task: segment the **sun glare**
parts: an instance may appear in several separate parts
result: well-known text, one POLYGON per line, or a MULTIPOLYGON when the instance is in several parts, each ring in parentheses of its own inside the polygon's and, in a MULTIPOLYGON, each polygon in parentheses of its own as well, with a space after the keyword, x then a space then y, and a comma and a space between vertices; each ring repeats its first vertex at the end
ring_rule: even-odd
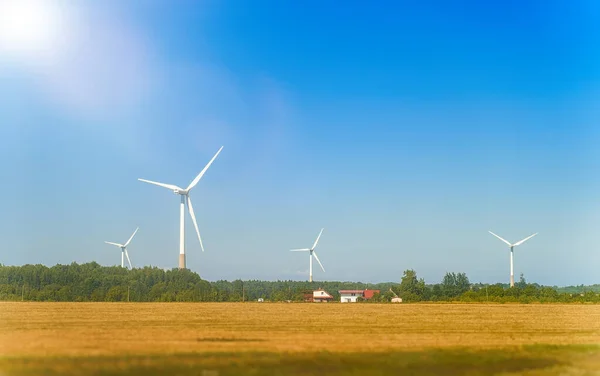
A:
POLYGON ((42 57, 46 55, 55 53, 60 44, 61 14, 60 10, 52 0, 0 0, 0 53, 18 57, 42 57))

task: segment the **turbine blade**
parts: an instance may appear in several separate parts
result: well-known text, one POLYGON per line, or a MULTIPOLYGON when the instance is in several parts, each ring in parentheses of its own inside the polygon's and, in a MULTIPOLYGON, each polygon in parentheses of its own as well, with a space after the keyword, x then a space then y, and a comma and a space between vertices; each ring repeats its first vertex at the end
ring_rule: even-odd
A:
POLYGON ((105 243, 112 245, 118 246, 119 247, 123 247, 123 245, 116 243, 105 241, 105 243))
POLYGON ((130 270, 132 269, 132 265, 130 259, 128 255, 127 249, 125 249, 125 255, 127 259, 129 264, 130 270))
POLYGON ((129 239, 124 245, 124 247, 127 247, 130 243, 133 238, 139 229, 139 226, 134 232, 129 239))
POLYGON ((219 154, 223 148, 223 145, 214 156, 208 163, 204 168, 198 175, 190 184, 187 188, 188 191, 192 189, 199 181, 205 173, 216 158, 219 154))
POLYGON ((138 178, 138 180, 144 182, 155 185, 159 186, 172 190, 182 190, 181 188, 175 185, 161 183, 138 178))
POLYGON ((324 272, 325 272, 325 270, 318 257, 316 254, 317 253, 313 251, 313 254, 315 258, 318 262, 324 272))
POLYGON ((310 251, 310 249, 306 248, 302 249, 294 249, 289 251, 295 252, 306 251, 310 251))
POLYGON ((496 234, 490 231, 487 231, 491 234, 499 239, 505 243, 510 246, 512 246, 512 244, 506 240, 502 238, 496 234))
POLYGON ((324 228, 322 228, 316 240, 311 249, 313 250, 315 249, 320 238, 324 230, 324 228))
POLYGON ((189 212, 191 217, 201 246, 202 252, 204 252, 204 249, 200 234, 197 223, 195 215, 192 204, 191 199, 188 194, 187 199, 188 210, 189 212))
POLYGON ((531 238, 538 234, 539 233, 535 233, 526 238, 514 244, 513 246, 517 246, 525 242, 531 238))

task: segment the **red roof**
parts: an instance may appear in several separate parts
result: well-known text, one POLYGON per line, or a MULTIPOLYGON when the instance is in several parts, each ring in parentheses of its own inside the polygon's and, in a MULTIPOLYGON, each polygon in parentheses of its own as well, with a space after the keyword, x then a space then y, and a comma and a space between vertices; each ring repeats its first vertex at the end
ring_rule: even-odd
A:
POLYGON ((364 290, 364 295, 365 299, 369 299, 373 297, 375 293, 380 293, 380 290, 372 290, 366 289, 368 290, 364 290))
POLYGON ((363 294, 364 292, 364 290, 339 290, 339 293, 342 294, 348 294, 352 293, 359 294, 363 294))

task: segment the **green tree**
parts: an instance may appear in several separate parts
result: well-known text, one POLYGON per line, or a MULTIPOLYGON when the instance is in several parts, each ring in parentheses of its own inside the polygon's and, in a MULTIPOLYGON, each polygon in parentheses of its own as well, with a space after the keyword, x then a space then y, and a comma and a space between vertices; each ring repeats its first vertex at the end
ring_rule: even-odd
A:
POLYGON ((122 286, 112 286, 107 292, 105 296, 105 300, 108 301, 118 302, 119 301, 126 301, 126 286, 124 292, 122 286))
POLYGON ((519 282, 515 283, 515 286, 519 288, 524 289, 527 285, 527 283, 524 277, 524 274, 522 273, 521 272, 519 282))
POLYGON ((467 273, 459 273, 457 274, 456 275, 456 286, 458 293, 458 294, 462 294, 470 290, 471 288, 471 284, 466 274, 467 273))
POLYGON ((456 281, 456 277, 455 273, 451 273, 447 272, 444 277, 442 281, 441 286, 442 296, 445 298, 451 298, 457 296, 458 294, 457 286, 456 281))
POLYGON ((425 284, 423 279, 418 279, 415 271, 411 269, 405 271, 400 284, 399 289, 400 297, 405 301, 420 301, 423 297, 426 289, 425 284))

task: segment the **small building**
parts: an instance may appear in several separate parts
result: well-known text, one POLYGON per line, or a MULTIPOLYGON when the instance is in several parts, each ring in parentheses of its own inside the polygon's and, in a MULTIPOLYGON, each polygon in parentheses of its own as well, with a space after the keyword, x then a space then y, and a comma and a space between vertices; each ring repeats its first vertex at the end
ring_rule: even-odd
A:
POLYGON ((313 291, 306 291, 303 293, 305 302, 325 302, 332 301, 334 297, 321 288, 318 289, 313 291))
POLYGON ((258 300, 256 301, 260 302, 264 302, 264 299, 262 298, 258 298, 258 300))
POLYGON ((302 292, 303 296, 303 300, 306 302, 313 302, 313 296, 314 294, 312 290, 305 290, 303 291, 302 292))
POLYGON ((322 289, 320 288, 317 290, 313 291, 313 302, 328 302, 333 300, 333 296, 331 295, 322 289))
POLYGON ((339 290, 340 296, 340 300, 342 303, 347 302, 356 302, 358 298, 362 298, 367 300, 372 298, 375 294, 380 292, 380 290, 372 290, 367 289, 367 290, 339 290))
POLYGON ((306 302, 312 302, 313 297, 311 293, 303 293, 303 300, 306 302))
POLYGON ((400 303, 402 302, 402 298, 401 298, 393 291, 391 287, 390 286, 389 292, 391 292, 394 296, 391 300, 392 303, 400 303))

